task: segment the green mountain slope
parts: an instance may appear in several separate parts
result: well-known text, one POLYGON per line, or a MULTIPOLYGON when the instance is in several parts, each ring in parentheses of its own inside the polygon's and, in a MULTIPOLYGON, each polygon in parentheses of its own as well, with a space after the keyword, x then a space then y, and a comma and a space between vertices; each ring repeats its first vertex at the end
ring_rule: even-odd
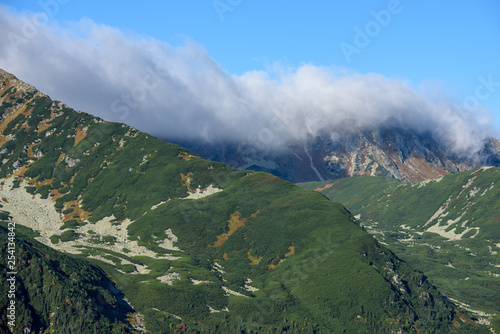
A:
POLYGON ((106 122, 92 116, 74 111, 3 72, 0 89, 2 119, 0 123, 1 205, 16 223, 30 228, 38 233, 37 240, 56 249, 90 259, 113 277, 133 307, 143 315, 146 327, 151 333, 197 332, 201 333, 298 332, 320 333, 461 332, 466 333, 487 332, 486 327, 468 323, 469 319, 457 311, 425 278, 423 274, 412 269, 363 230, 345 208, 314 192, 304 190, 269 174, 237 170, 220 163, 209 162, 176 145, 169 144, 122 124, 106 122))
MULTIPOLYGON (((91 265, 86 261, 75 259, 51 249, 22 235, 17 234, 15 240, 16 274, 6 274, 12 270, 8 269, 5 262, 0 263, 0 275, 2 282, 15 278, 15 289, 9 290, 10 284, 0 284, 0 308, 5 311, 13 300, 15 303, 15 327, 10 327, 13 333, 23 333, 23 329, 29 329, 34 333, 47 330, 56 333, 78 333, 83 328, 88 328, 87 333, 131 333, 133 330, 126 318, 132 315, 133 310, 122 298, 113 283, 100 268, 91 265), (10 298, 8 291, 15 291, 15 298, 10 298)), ((10 333, 6 323, 13 318, 8 319, 3 312, 0 321, 0 332, 5 333, 10 333)), ((3 240, 7 240, 9 231, 4 227, 0 227, 0 236, 3 240)), ((2 243, 2 254, 7 254, 7 243, 2 243)), ((10 309, 7 314, 11 314, 10 309)))
MULTIPOLYGON (((438 179, 410 184, 390 179, 374 177, 360 177, 331 181, 300 184, 304 188, 318 190, 333 200, 344 204, 378 240, 385 243, 406 261, 428 275, 432 283, 457 303, 469 309, 476 310, 479 317, 490 318, 495 314, 500 314, 500 259, 498 255, 500 248, 500 168, 483 168, 451 175, 438 179)), ((500 330, 498 316, 494 322, 500 330)))

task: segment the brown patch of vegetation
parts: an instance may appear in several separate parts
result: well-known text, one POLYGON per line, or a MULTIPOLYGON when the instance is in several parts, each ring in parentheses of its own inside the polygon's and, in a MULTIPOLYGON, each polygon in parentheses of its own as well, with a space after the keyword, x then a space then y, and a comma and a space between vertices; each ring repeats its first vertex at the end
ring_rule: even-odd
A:
POLYGON ((227 253, 224 253, 223 255, 223 259, 226 260, 228 260, 228 256, 227 253))
POLYGON ((188 154, 187 152, 180 152, 177 157, 182 158, 184 160, 188 161, 195 157, 196 157, 196 156, 188 154))
POLYGON ((30 128, 28 124, 26 123, 28 122, 24 122, 21 127, 21 129, 23 129, 27 132, 28 132, 30 128))
POLYGON ((23 114, 26 116, 30 115, 33 110, 33 108, 28 109, 27 107, 28 105, 27 101, 25 101, 24 106, 22 109, 23 114))
POLYGON ((28 145, 27 152, 27 156, 31 158, 31 157, 35 157, 34 156, 32 148, 32 145, 30 145, 29 147, 28 145))
POLYGON ((27 165, 24 165, 18 170, 14 173, 11 175, 16 176, 17 176, 21 178, 22 179, 24 178, 24 174, 25 174, 27 168, 31 163, 27 165))
POLYGON ((333 186, 333 182, 332 184, 328 184, 321 188, 319 187, 313 190, 316 191, 320 192, 333 186))
POLYGON ((38 181, 35 179, 30 181, 31 184, 38 188, 45 185, 52 185, 54 179, 47 179, 42 181, 38 181))
POLYGON ((50 117, 51 118, 42 120, 38 125, 37 130, 37 134, 46 130, 51 126, 50 122, 54 120, 57 116, 57 114, 53 111, 51 111, 50 117))
POLYGON ((46 119, 44 119, 38 124, 37 133, 40 133, 46 130, 50 127, 50 123, 49 125, 50 120, 46 119))
POLYGON ((70 184, 73 184, 75 177, 78 175, 79 171, 77 172, 72 176, 70 180, 70 184))
POLYGON ((220 247, 237 229, 245 224, 246 220, 245 218, 241 219, 240 218, 241 214, 237 211, 235 211, 231 216, 228 222, 229 231, 227 233, 217 236, 217 241, 211 246, 214 247, 220 247))
POLYGON ((455 309, 456 310, 454 310, 458 317, 464 322, 466 322, 472 325, 478 326, 478 324, 459 311, 455 309))
MULTIPOLYGON (((10 79, 8 82, 7 80, 8 84, 5 84, 5 80, 3 83, 4 84, 3 87, 5 89, 0 90, 0 95, 1 95, 7 91, 9 89, 11 89, 16 86, 10 86, 11 83, 10 79)), ((8 92, 10 93, 6 94, 5 99, 6 99, 13 94, 11 93, 13 92, 8 92)))
POLYGON ((50 196, 51 196, 53 201, 55 202, 58 199, 64 195, 58 192, 60 191, 57 189, 53 189, 51 190, 50 191, 50 196))
MULTIPOLYGON (((14 112, 9 114, 9 115, 4 118, 1 119, 0 126, 0 133, 4 133, 3 132, 11 121, 13 121, 18 115, 22 113, 22 109, 20 108, 14 112)), ((5 117, 5 114, 4 115, 5 117)))
POLYGON ((252 256, 251 254, 251 250, 250 250, 247 252, 248 258, 251 262, 250 261, 249 265, 256 265, 261 261, 262 257, 252 256))
POLYGON ((189 192, 193 193, 195 191, 191 189, 191 178, 193 175, 194 174, 190 172, 185 175, 182 173, 180 173, 181 179, 181 183, 185 186, 187 187, 188 191, 189 192))
POLYGON ((250 215, 251 218, 255 218, 260 212, 260 209, 258 210, 254 213, 250 215))
POLYGON ((0 134, 0 147, 4 145, 8 140, 9 139, 5 136, 0 134))
POLYGON ((7 199, 4 197, 1 198, 2 200, 3 201, 6 203, 9 203, 7 199))
POLYGON ((79 222, 77 223, 82 223, 90 217, 91 213, 88 212, 84 210, 81 206, 82 205, 75 200, 73 201, 65 202, 65 209, 69 209, 70 208, 74 210, 68 214, 64 214, 64 218, 63 221, 65 222, 71 220, 75 220, 79 222))
POLYGON ((37 146, 38 145, 40 144, 38 143, 34 144, 32 144, 28 146, 27 151, 27 156, 30 158, 35 158, 35 156, 33 152, 33 148, 37 146))
MULTIPOLYGON (((142 322, 140 324, 137 319, 143 318, 141 314, 136 312, 137 313, 127 313, 126 316, 125 323, 130 325, 131 327, 136 328, 142 328, 144 324, 143 325, 143 320, 138 320, 142 322)), ((138 334, 139 332, 131 328, 130 333, 134 334, 138 334)), ((141 332, 139 333, 143 333, 141 329, 141 332)))
POLYGON ((56 163, 57 166, 63 159, 64 159, 66 155, 65 153, 61 153, 56 163))
POLYGON ((277 259, 273 259, 271 263, 269 264, 268 265, 268 269, 270 269, 272 270, 281 265, 285 260, 286 259, 279 259, 279 256, 277 259))
POLYGON ((84 129, 77 128, 75 137, 74 146, 75 146, 82 140, 86 137, 87 131, 84 129))
MULTIPOLYGON (((267 265, 268 269, 272 270, 281 265, 286 259, 280 259, 279 255, 277 258, 272 260, 270 264, 267 265)), ((295 254, 295 247, 293 246, 289 246, 291 247, 288 247, 289 252, 285 253, 285 257, 287 257, 291 256, 295 254)))

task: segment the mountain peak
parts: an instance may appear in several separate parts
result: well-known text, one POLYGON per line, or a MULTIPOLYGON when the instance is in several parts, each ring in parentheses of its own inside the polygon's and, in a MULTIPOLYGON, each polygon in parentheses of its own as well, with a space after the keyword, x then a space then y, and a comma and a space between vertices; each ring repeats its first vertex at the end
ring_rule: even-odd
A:
POLYGON ((331 132, 324 131, 318 136, 288 145, 285 149, 265 152, 258 149, 259 144, 254 142, 217 144, 182 141, 178 143, 207 159, 225 162, 234 167, 268 172, 292 182, 317 181, 361 175, 384 176, 410 182, 426 180, 487 165, 500 166, 500 141, 491 138, 486 141, 481 152, 467 156, 452 153, 436 140, 430 132, 419 133, 415 130, 398 126, 393 124, 374 128, 348 128, 331 132))
POLYGON ((0 68, 0 76, 1 80, 0 85, 0 89, 2 89, 7 86, 15 88, 17 90, 22 91, 26 93, 36 93, 40 95, 40 96, 45 94, 39 92, 36 88, 29 84, 25 82, 18 79, 17 77, 10 73, 0 68))

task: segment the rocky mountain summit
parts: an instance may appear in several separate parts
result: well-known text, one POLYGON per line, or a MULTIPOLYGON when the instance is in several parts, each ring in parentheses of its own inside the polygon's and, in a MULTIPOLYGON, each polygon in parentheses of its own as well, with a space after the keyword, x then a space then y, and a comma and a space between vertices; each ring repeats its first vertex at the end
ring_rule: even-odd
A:
POLYGON ((476 154, 467 156, 452 154, 436 141, 430 133, 419 133, 411 129, 388 125, 371 129, 346 129, 342 131, 326 132, 314 138, 310 138, 304 142, 291 144, 285 150, 271 151, 261 150, 258 143, 237 144, 233 143, 219 144, 211 144, 196 142, 179 142, 179 144, 207 159, 224 162, 234 167, 268 172, 291 182, 317 181, 362 175, 383 176, 410 182, 420 181, 439 177, 449 174, 473 169, 482 166, 500 166, 500 141, 491 137, 485 141, 483 150, 476 154))

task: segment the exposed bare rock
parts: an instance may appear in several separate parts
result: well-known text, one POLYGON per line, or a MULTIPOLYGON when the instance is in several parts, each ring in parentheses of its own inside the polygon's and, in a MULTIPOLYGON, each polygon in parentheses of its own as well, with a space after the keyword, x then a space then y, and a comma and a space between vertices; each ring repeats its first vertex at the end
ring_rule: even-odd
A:
POLYGON ((73 159, 67 156, 65 158, 65 162, 67 163, 69 167, 72 167, 76 165, 80 160, 78 159, 73 159))
POLYGON ((411 182, 437 178, 448 174, 472 169, 484 165, 500 166, 500 140, 490 138, 483 151, 471 156, 457 156, 449 152, 428 134, 392 126, 374 129, 347 129, 330 133, 326 132, 315 138, 289 145, 285 151, 266 151, 250 143, 241 144, 231 143, 204 144, 189 142, 178 143, 206 159, 224 162, 238 168, 264 171, 293 182, 314 181, 364 175, 376 175, 394 178, 411 182))

